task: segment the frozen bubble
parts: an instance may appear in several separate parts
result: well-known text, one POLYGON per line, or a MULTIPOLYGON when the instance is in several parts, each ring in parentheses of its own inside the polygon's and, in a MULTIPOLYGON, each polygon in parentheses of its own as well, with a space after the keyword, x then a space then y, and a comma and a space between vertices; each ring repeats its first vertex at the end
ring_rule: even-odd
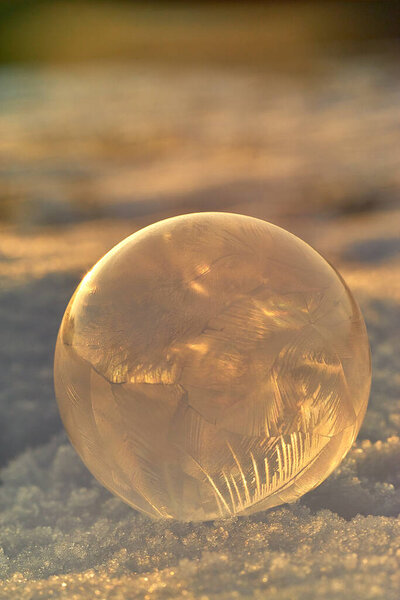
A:
POLYGON ((55 355, 55 386, 62 418, 73 445, 97 479, 132 506, 153 517, 198 520, 251 513, 293 501, 322 482, 343 459, 358 433, 367 405, 371 374, 368 338, 359 308, 341 276, 313 248, 283 229, 252 217, 226 213, 196 213, 168 219, 144 228, 121 242, 101 259, 84 278, 69 303, 60 328, 55 355))

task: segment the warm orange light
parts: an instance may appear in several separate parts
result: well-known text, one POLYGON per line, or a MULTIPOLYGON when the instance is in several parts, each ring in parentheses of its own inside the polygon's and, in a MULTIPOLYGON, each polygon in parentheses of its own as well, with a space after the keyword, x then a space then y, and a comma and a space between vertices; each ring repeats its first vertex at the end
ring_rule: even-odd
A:
POLYGON ((59 332, 55 360, 55 386, 61 414, 72 443, 97 479, 131 505, 152 516, 196 520, 250 513, 295 500, 325 479, 344 457, 356 436, 365 413, 370 385, 370 359, 367 335, 359 308, 340 276, 318 253, 292 234, 258 219, 226 213, 201 213, 167 219, 132 235, 106 255, 83 280, 67 309, 59 332))

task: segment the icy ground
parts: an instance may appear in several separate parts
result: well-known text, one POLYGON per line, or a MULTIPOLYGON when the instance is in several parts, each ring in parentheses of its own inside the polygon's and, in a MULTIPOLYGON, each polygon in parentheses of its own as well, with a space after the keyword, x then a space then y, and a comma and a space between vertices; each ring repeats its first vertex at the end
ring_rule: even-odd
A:
POLYGON ((400 368, 399 336, 400 332, 400 78, 397 68, 382 64, 378 59, 327 65, 320 73, 298 81, 242 71, 173 71, 142 67, 115 66, 83 70, 4 70, 0 72, 0 456, 0 599, 194 599, 343 600, 397 600, 400 596, 400 368), (248 518, 202 523, 152 522, 113 497, 93 479, 66 440, 58 415, 52 388, 52 354, 59 321, 73 289, 87 269, 116 242, 143 225, 168 215, 205 209, 242 212, 270 220, 303 237, 339 268, 364 309, 371 342, 374 374, 369 410, 357 442, 339 469, 324 484, 297 503, 248 518))

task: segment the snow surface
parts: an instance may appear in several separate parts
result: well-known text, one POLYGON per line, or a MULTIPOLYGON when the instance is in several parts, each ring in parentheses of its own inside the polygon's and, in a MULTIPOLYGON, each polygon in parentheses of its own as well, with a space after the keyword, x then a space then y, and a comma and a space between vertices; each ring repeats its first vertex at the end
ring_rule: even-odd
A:
POLYGON ((0 170, 0 462, 0 598, 200 599, 267 598, 271 600, 396 599, 400 598, 400 389, 398 340, 400 331, 400 202, 399 109, 400 78, 393 67, 383 67, 379 60, 327 67, 320 78, 302 82, 272 79, 261 73, 156 70, 123 66, 85 70, 3 70, 0 74, 0 170), (303 237, 339 268, 360 302, 367 322, 373 357, 373 382, 369 408, 359 438, 343 463, 328 480, 297 503, 250 517, 198 524, 150 521, 112 496, 93 479, 67 441, 59 419, 52 386, 52 357, 58 325, 69 297, 86 270, 115 243, 139 227, 165 216, 203 209, 242 212, 270 220, 303 237))

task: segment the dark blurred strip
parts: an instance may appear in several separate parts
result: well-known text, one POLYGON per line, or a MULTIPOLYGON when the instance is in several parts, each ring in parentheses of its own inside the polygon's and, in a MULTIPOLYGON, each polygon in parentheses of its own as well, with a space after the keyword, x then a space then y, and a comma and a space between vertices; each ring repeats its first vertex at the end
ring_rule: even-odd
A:
POLYGON ((98 59, 118 59, 157 60, 172 62, 203 62, 216 61, 228 63, 272 63, 289 62, 300 57, 318 56, 322 52, 350 50, 361 45, 385 40, 392 41, 400 39, 400 3, 395 1, 287 2, 280 1, 251 3, 235 2, 166 2, 98 1, 0 0, 0 62, 65 62, 98 59))

